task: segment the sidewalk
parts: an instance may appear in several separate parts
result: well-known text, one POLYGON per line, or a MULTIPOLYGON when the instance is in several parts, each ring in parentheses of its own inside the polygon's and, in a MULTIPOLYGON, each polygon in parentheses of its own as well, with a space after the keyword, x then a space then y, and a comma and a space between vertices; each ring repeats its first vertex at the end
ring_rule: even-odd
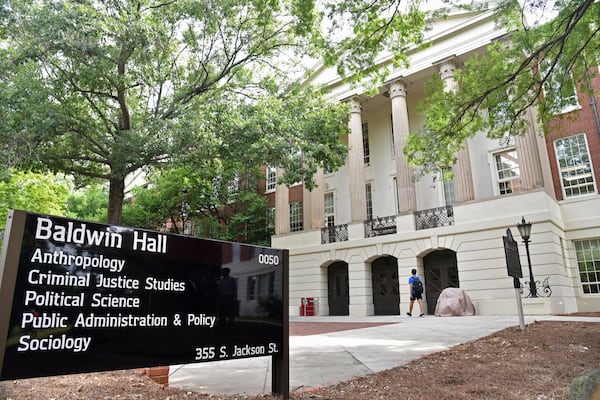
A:
MULTIPOLYGON (((427 317, 385 316, 370 316, 366 317, 290 317, 290 391, 325 386, 352 378, 378 372, 395 367, 422 356, 483 337, 508 327, 520 325, 517 316, 427 317), (302 336, 293 336, 294 331, 301 332, 302 336), (311 334, 312 323, 316 334, 311 334), (331 330, 352 328, 348 330, 331 330)), ((222 395, 240 394, 253 395, 271 392, 271 356, 246 359, 170 366, 169 386, 222 395)), ((570 320, 600 322, 600 318, 587 317, 525 316, 526 325, 537 320, 570 320)))

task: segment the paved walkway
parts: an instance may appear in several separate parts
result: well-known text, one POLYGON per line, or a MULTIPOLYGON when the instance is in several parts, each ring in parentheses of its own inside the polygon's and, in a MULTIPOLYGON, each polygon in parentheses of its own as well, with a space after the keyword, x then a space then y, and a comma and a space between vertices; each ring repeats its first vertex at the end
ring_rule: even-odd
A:
MULTIPOLYGON (((290 391, 326 386, 334 383, 396 367, 416 358, 489 335, 507 327, 520 325, 517 316, 427 317, 385 316, 363 317, 290 317, 290 391)), ((169 383, 171 387, 186 388, 205 393, 224 394, 242 394, 253 395, 271 392, 271 356, 245 359, 171 366, 169 383)), ((570 320, 600 322, 600 318, 587 317, 525 316, 526 325, 537 320, 570 320)))

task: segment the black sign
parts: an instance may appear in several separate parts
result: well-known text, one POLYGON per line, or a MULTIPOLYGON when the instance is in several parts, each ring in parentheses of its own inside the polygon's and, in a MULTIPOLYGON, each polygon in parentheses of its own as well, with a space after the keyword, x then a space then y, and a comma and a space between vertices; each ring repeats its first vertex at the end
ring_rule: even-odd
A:
POLYGON ((2 380, 51 375, 274 355, 284 351, 284 304, 284 274, 288 261, 288 251, 197 238, 14 211, 8 222, 2 254, 0 304, 0 364, 2 380))
POLYGON ((507 263, 508 275, 514 278, 523 278, 517 242, 514 240, 510 229, 507 229, 507 235, 503 237, 504 246, 506 262, 507 263))

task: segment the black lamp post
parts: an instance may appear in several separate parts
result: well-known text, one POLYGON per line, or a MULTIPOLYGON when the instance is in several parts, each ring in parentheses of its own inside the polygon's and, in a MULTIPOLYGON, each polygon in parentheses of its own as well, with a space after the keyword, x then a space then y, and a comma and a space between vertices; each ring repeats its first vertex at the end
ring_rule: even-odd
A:
POLYGON ((529 248, 529 240, 531 232, 532 224, 525 221, 524 217, 522 217, 522 221, 516 225, 518 229, 525 245, 526 249, 529 271, 529 275, 530 279, 529 283, 530 289, 530 297, 534 298, 538 297, 536 283, 533 275, 531 262, 529 248))

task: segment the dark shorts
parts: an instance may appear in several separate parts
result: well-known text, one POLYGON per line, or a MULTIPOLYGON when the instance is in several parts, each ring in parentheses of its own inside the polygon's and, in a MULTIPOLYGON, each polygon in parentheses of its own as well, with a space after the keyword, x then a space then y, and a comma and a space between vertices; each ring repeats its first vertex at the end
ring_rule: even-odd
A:
POLYGON ((411 294, 410 300, 412 301, 422 299, 422 294, 413 294, 412 296, 411 294))

